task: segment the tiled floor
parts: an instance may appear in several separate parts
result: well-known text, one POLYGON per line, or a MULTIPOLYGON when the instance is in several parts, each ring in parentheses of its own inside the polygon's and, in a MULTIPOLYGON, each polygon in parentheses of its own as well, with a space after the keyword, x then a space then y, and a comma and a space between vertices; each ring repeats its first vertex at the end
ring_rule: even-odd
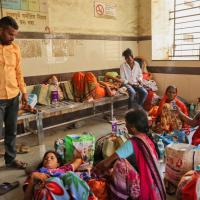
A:
MULTIPOLYGON (((17 143, 21 143, 24 142, 29 145, 31 146, 31 151, 29 153, 25 154, 21 154, 17 155, 17 158, 24 160, 28 162, 30 166, 35 165, 40 161, 45 151, 53 148, 54 141, 58 138, 61 138, 67 134, 80 133, 85 132, 83 131, 88 131, 94 134, 96 138, 110 132, 111 130, 111 125, 107 122, 99 117, 95 118, 84 121, 84 123, 82 127, 78 129, 68 129, 65 127, 61 127, 47 131, 45 133, 45 140, 44 145, 37 146, 37 136, 35 135, 31 135, 22 137, 17 139, 17 143)), ((11 170, 5 169, 4 165, 4 161, 3 158, 0 158, 0 183, 5 182, 12 182, 16 180, 20 180, 20 186, 17 188, 0 197, 0 200, 22 200, 23 198, 23 193, 22 186, 24 181, 26 177, 25 172, 22 170, 11 170)), ((171 200, 175 199, 175 197, 168 197, 167 199, 171 200)), ((4 148, 1 144, 0 148, 4 148)))

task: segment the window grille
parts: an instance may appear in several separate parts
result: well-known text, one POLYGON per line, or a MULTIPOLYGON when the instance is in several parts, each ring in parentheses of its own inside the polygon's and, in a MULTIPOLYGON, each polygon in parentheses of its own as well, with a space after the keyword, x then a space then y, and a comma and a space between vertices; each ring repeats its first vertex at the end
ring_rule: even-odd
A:
POLYGON ((171 23, 172 21, 173 27, 173 43, 170 49, 170 55, 169 57, 173 60, 200 60, 200 0, 174 0, 173 10, 169 12, 169 19, 171 23))

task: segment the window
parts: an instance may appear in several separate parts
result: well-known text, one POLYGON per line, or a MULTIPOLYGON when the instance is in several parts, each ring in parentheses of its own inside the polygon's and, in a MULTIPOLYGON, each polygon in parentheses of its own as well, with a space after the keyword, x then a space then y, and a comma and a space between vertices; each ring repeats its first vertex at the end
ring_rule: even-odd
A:
POLYGON ((200 0, 174 0, 174 3, 173 8, 169 13, 169 17, 170 23, 173 28, 172 29, 173 40, 169 48, 169 59, 176 60, 200 60, 200 0))

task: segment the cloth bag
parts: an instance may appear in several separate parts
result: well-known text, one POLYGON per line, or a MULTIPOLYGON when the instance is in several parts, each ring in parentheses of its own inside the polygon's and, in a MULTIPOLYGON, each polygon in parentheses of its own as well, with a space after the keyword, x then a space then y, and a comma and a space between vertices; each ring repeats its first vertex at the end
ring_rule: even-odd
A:
POLYGON ((109 133, 109 134, 103 136, 98 139, 97 140, 95 144, 94 160, 95 163, 97 163, 104 159, 102 151, 103 145, 106 139, 110 137, 112 134, 113 133, 109 133))
POLYGON ((81 153, 84 162, 79 168, 79 170, 84 170, 88 168, 89 166, 93 165, 93 161, 95 146, 95 138, 92 134, 86 133, 82 134, 74 134, 65 136, 64 141, 65 150, 64 153, 64 160, 66 163, 72 161, 76 152, 77 151, 81 153))
POLYGON ((176 194, 177 200, 199 200, 200 198, 200 171, 190 170, 192 171, 187 172, 181 179, 178 185, 178 188, 176 194))
POLYGON ((166 166, 165 179, 167 180, 174 185, 176 185, 177 186, 182 176, 187 172, 193 169, 198 165, 200 164, 200 150, 194 146, 193 145, 180 143, 181 144, 171 144, 166 147, 166 166))
POLYGON ((102 151, 104 159, 105 158, 106 158, 112 155, 117 149, 123 145, 126 141, 127 140, 125 136, 121 135, 119 136, 115 136, 111 135, 110 137, 106 138, 103 144, 102 151))

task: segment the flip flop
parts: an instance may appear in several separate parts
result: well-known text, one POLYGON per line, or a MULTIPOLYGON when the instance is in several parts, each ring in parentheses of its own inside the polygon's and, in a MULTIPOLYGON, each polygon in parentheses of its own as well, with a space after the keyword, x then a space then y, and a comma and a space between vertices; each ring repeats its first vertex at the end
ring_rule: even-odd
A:
POLYGON ((14 160, 12 163, 6 164, 6 167, 8 168, 23 169, 27 169, 25 168, 29 165, 27 163, 19 160, 14 160))
POLYGON ((10 191, 19 186, 20 182, 19 184, 19 181, 14 181, 16 182, 8 183, 10 182, 5 182, 1 184, 0 185, 0 195, 3 195, 10 191))

